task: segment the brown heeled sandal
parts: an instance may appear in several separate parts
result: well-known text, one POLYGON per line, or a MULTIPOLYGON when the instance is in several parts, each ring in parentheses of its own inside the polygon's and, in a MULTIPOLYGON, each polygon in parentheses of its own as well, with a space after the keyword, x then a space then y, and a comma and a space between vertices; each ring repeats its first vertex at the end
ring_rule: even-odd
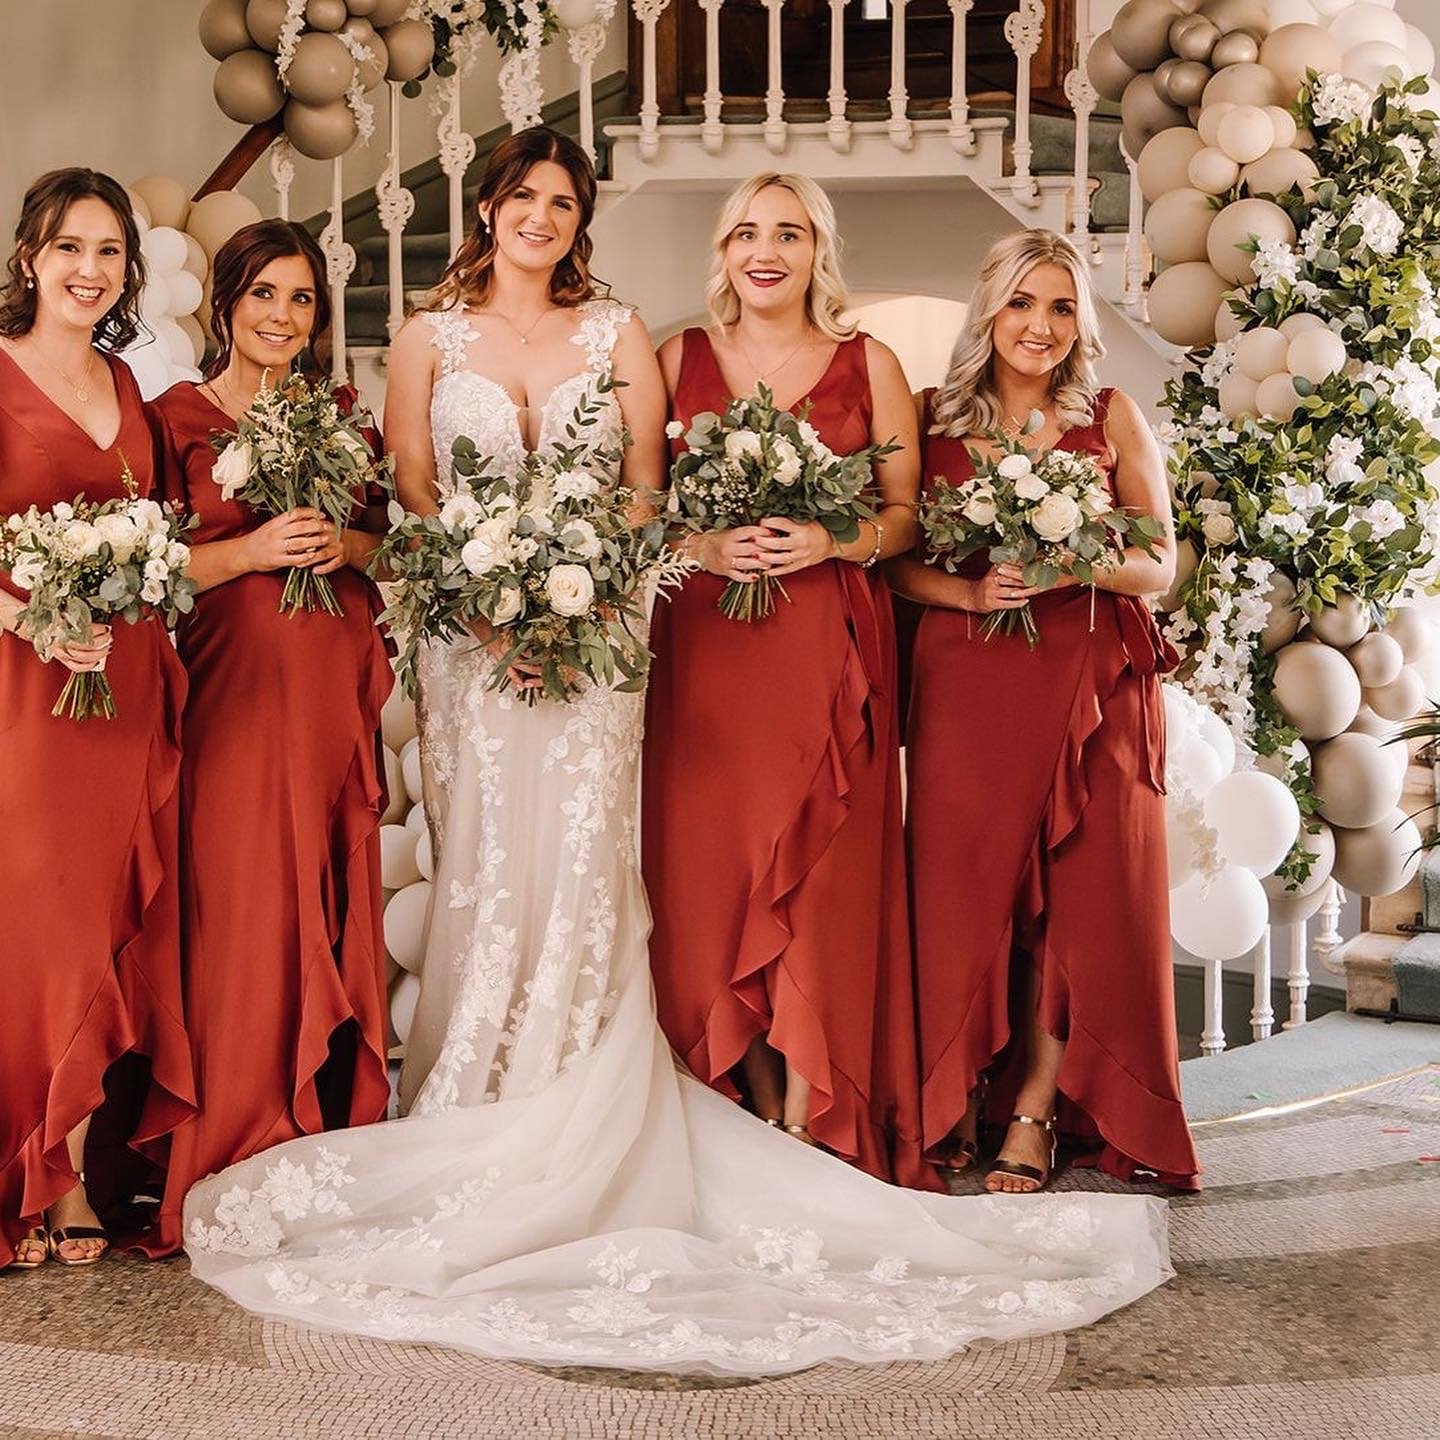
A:
POLYGON ((46 1262, 50 1255, 48 1231, 43 1227, 33 1227, 18 1243, 16 1249, 16 1258, 3 1267, 8 1269, 27 1270, 35 1269, 46 1262), (27 1248, 32 1250, 37 1247, 40 1251, 40 1258, 31 1260, 18 1258, 22 1250, 27 1248))
MULTIPOLYGON (((995 1174, 1012 1176, 1033 1182, 1036 1189, 1017 1193, 1026 1194, 1038 1193, 1047 1183, 1053 1170, 1056 1151, 1056 1141, 1053 1119, 1042 1119, 1017 1113, 1011 1116, 1011 1122, 1038 1127, 1049 1135, 1050 1153, 1050 1163, 1043 1171, 1036 1167, 1025 1163, 997 1158, 987 1172, 987 1176, 995 1174)), ((991 1191, 998 1194, 1018 1192, 991 1191)))

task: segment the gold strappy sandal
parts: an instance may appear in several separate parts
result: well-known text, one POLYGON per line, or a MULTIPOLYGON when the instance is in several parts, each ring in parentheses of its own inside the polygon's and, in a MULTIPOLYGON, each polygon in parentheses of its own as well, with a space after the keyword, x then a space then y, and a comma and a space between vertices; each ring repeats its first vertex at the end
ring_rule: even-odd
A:
POLYGON ((50 1255, 48 1231, 43 1227, 32 1227, 18 1243, 16 1249, 16 1258, 3 1268, 21 1270, 35 1269, 46 1262, 50 1255), (41 1254, 38 1259, 29 1260, 18 1258, 22 1250, 27 1248, 32 1250, 38 1246, 41 1254))
MULTIPOLYGON (((1048 1135, 1050 1148, 1050 1163, 1043 1171, 1037 1167, 1021 1162, 996 1158, 987 1172, 987 1176, 996 1174, 1012 1176, 1033 1182, 1035 1189, 1017 1193, 1034 1194, 1045 1187, 1053 1170, 1056 1151, 1056 1142, 1053 1119, 1042 1119, 1017 1113, 1011 1116, 1011 1122, 1038 1127, 1048 1135)), ((1013 1193, 1017 1192, 994 1191, 990 1193, 1013 1193)))

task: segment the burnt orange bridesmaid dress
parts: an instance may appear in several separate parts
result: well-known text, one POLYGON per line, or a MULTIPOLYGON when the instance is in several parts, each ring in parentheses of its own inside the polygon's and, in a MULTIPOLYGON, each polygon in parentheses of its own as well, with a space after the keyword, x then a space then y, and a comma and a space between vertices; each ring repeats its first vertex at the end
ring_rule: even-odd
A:
MULTIPOLYGON (((69 674, 58 662, 42 663, 27 640, 0 633, 0 1005, 0 1266, 14 1259, 16 1241, 76 1182, 65 1138, 87 1115, 93 1118, 85 1164, 88 1196, 118 1242, 131 1238, 110 1202, 128 1198, 137 1151, 162 1164, 170 1134, 195 1108, 179 966, 176 867, 180 719, 185 697, 185 675, 160 621, 117 622, 106 668, 118 711, 114 720, 53 717, 51 711, 69 674)), ((128 366, 107 357, 120 402, 121 426, 113 443, 102 449, 0 350, 0 516, 74 500, 81 491, 91 501, 119 498, 127 462, 142 496, 154 489, 153 448, 139 393, 128 366)), ((23 599, 23 594, 0 574, 0 585, 23 599)))
MULTIPOLYGON (((190 1023, 204 1108, 175 1138, 162 1220, 178 1231, 184 1193, 200 1178, 297 1135, 381 1120, 387 1108, 385 971, 378 831, 385 802, 378 723, 394 677, 375 620, 381 606, 376 586, 346 566, 329 575, 344 616, 313 610, 290 617, 278 610, 285 571, 246 574, 201 593, 177 636, 190 684, 181 784, 183 945, 190 1023)), ((263 521, 241 501, 220 499, 209 436, 235 424, 192 383, 182 381, 152 404, 167 494, 200 518, 192 544, 237 538, 263 521)))
MULTIPOLYGON (((1164 827, 1164 722, 1159 680, 1178 660, 1141 599, 1098 590, 1093 592, 1076 585, 1032 600, 1040 641, 1032 652, 1020 633, 981 639, 979 616, 927 606, 916 636, 908 737, 908 824, 916 952, 925 1147, 937 1147, 961 1118, 979 1075, 994 1068, 988 1117, 1005 1122, 1022 1077, 1012 1031, 1022 1028, 1026 966, 1040 966, 1040 1020, 1066 1046, 1059 1075, 1058 1128, 1086 1163, 1126 1180, 1146 1171, 1178 1189, 1197 1189, 1198 1165, 1180 1101, 1164 827)), ((927 396, 923 477, 960 484, 974 472, 963 442, 931 434, 927 396)), ((1111 391, 1101 391, 1091 424, 1065 433, 1061 447, 1091 453, 1110 477, 1116 460, 1103 431, 1111 391)))
MULTIPOLYGON (((738 1099, 731 1072, 761 1032, 813 1086, 809 1125, 814 1138, 878 1177, 919 1188, 940 1189, 939 1176, 920 1156, 912 978, 906 910, 895 703, 895 649, 889 594, 879 574, 842 561, 827 561, 784 578, 790 600, 758 623, 733 622, 715 607, 725 581, 700 573, 655 609, 642 781, 642 867, 654 915, 651 957, 660 1023, 680 1059, 699 1079, 738 1099)), ((863 334, 840 344, 811 396, 810 422, 836 453, 850 453, 869 444, 872 406, 863 334)), ((722 411, 731 399, 705 331, 687 330, 672 414, 686 424, 698 411, 722 411)))

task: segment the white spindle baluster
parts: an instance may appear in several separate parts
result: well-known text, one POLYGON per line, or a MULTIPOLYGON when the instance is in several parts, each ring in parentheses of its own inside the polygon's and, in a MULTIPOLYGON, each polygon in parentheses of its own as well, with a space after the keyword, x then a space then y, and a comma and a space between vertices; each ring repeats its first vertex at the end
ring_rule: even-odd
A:
POLYGON ((1122 141, 1120 149, 1130 176, 1128 225, 1124 257, 1124 289, 1123 302, 1133 314, 1140 314, 1144 307, 1144 289, 1149 270, 1143 234, 1144 201, 1135 161, 1129 154, 1122 141))
POLYGON ((276 195, 277 217, 288 221, 290 191, 296 172, 293 157, 293 150, 287 138, 283 134, 275 140, 269 151, 268 163, 276 195))
POLYGON ((702 144, 707 153, 718 153, 724 142, 723 110, 723 95, 720 70, 720 13, 724 0, 699 0, 705 15, 706 87, 703 98, 702 144))
POLYGON ((768 81, 765 103, 766 115, 763 132, 767 147, 774 153, 779 153, 785 149, 787 134, 784 110, 782 35, 782 13, 784 0, 764 0, 768 17, 767 33, 768 81))
POLYGON ((847 115, 847 96, 844 73, 845 55, 845 18, 846 0, 830 0, 830 69, 828 103, 829 113, 827 129, 832 146, 841 153, 849 151, 852 130, 847 115))
POLYGON ((1253 1001, 1251 1016, 1252 1039, 1259 1040, 1269 1038, 1272 1032, 1275 1018, 1271 995, 1272 966, 1271 931, 1267 925, 1253 953, 1254 970, 1253 1001))
POLYGON ((658 152, 659 132, 658 78, 656 44, 656 27, 659 17, 668 6, 669 0, 634 0, 634 12, 642 27, 642 103, 640 109, 640 154, 645 160, 653 159, 658 152))
POLYGON ((1011 183, 1012 192, 1018 200, 1027 205, 1039 205, 1039 191, 1030 169, 1033 149, 1030 138, 1030 62, 1040 46, 1045 16, 1045 0, 1020 0, 1019 9, 1007 16, 1003 32, 1017 58, 1015 101, 1016 112, 1011 183))
POLYGON ((1343 974, 1343 966, 1334 962, 1332 956, 1341 943, 1342 936, 1339 927, 1339 920, 1345 894, 1337 882, 1332 879, 1326 882, 1325 897, 1318 912, 1318 928, 1313 940, 1314 952, 1326 969, 1335 974, 1343 974))
POLYGON ((913 142, 913 130, 908 115, 908 92, 906 80, 906 48, 905 15, 908 0, 891 0, 891 85, 889 94, 890 116, 888 130, 892 143, 900 148, 909 149, 913 142))
POLYGON ((376 185, 378 217, 388 236, 388 277, 389 297, 387 329, 391 339, 404 321, 403 237, 405 228, 415 209, 414 195, 401 185, 400 152, 400 121, 402 94, 402 83, 392 81, 388 83, 389 99, 389 146, 386 166, 376 185))
POLYGON ((958 152, 969 155, 975 153, 976 143, 974 132, 969 122, 968 83, 966 74, 968 14, 975 4, 975 0, 948 0, 952 16, 952 88, 950 106, 950 139, 958 152))
POLYGON ((1223 961, 1207 961, 1205 965, 1204 990, 1205 1021, 1201 1036, 1201 1050, 1203 1055, 1211 1056, 1221 1054, 1226 1047, 1223 1016, 1223 961))
POLYGON ((1082 247, 1088 242, 1097 254, 1098 247, 1090 236, 1091 210, 1090 162, 1089 158, 1090 120, 1099 100, 1098 92, 1088 79, 1086 65, 1090 44, 1089 21, 1089 0, 1077 0, 1076 16, 1077 38, 1075 67, 1066 74, 1063 91, 1075 114, 1075 161, 1071 224, 1071 232, 1082 247))
POLYGON ((343 159, 338 157, 332 161, 332 191, 330 217, 318 240, 327 262, 327 277, 331 292, 331 307, 332 378, 338 383, 347 381, 346 349, 345 296, 347 283, 355 268, 356 256, 354 249, 345 242, 343 232, 343 159))
POLYGON ((461 89, 460 76, 458 72, 443 81, 446 87, 445 104, 438 127, 439 159, 441 168, 448 180, 448 201, 450 256, 454 256, 464 237, 465 224, 463 191, 465 172, 475 157, 477 147, 474 139, 464 131, 461 118, 461 89))
POLYGON ((598 19, 568 32, 568 51, 579 71, 580 143, 593 162, 598 158, 595 140, 593 79, 595 61, 603 51, 607 36, 607 21, 598 19))
POLYGON ((1289 1017, 1283 1024, 1282 1029, 1293 1029, 1306 1024, 1309 978, 1305 921, 1287 926, 1287 977, 1289 992, 1289 1017))

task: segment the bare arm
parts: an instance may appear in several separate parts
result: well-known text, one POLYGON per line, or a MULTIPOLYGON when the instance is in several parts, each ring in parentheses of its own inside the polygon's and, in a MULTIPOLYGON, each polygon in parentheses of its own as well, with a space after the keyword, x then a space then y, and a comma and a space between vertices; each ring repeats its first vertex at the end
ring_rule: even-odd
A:
POLYGON ((1176 547, 1168 486, 1158 445, 1135 400, 1118 390, 1112 394, 1104 431, 1117 457, 1115 487, 1117 503, 1157 519, 1163 532, 1154 545, 1154 559, 1134 545, 1126 548, 1121 564, 1096 573, 1096 587, 1118 593, 1139 596, 1164 593, 1175 579, 1176 547))
POLYGON ((438 486, 430 421, 431 394, 435 380, 436 350, 431 341, 428 324, 419 316, 414 316, 400 329, 391 345, 383 429, 387 451, 395 456, 396 497, 407 512, 422 515, 438 512, 438 486))
POLYGON ((632 518, 641 522, 655 513, 653 495, 664 490, 667 482, 667 456, 664 430, 667 413, 667 393, 661 369, 646 327, 637 315, 620 328, 614 352, 614 377, 620 384, 616 394, 631 441, 622 463, 622 482, 635 493, 632 518))

